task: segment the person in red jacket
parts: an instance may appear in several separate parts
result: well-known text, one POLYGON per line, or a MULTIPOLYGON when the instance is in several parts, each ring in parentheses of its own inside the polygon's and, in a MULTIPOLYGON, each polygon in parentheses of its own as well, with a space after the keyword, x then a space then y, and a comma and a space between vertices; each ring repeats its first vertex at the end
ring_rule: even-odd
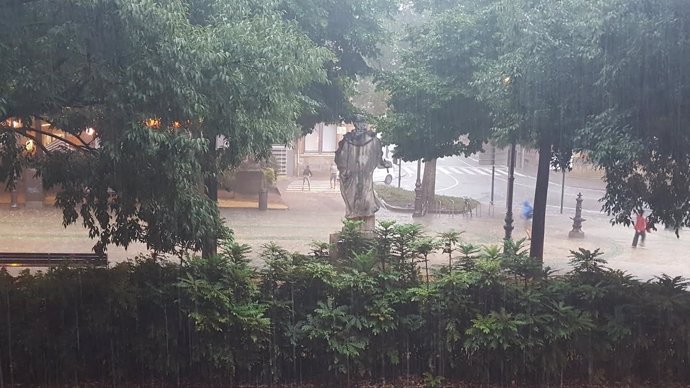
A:
POLYGON ((641 236, 640 246, 644 247, 645 240, 647 228, 648 228, 646 219, 644 216, 644 211, 640 210, 637 215, 634 227, 635 229, 635 233, 632 245, 633 248, 637 247, 638 240, 641 236))

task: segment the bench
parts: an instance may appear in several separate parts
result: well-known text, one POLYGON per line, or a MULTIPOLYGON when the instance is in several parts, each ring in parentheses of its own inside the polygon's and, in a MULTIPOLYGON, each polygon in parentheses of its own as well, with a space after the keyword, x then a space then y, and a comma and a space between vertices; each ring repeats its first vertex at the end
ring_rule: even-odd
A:
POLYGON ((33 252, 29 253, 23 252, 13 252, 15 253, 0 252, 0 267, 6 266, 9 267, 50 267, 62 265, 77 266, 88 266, 103 267, 107 266, 107 255, 101 255, 94 253, 41 253, 33 252))

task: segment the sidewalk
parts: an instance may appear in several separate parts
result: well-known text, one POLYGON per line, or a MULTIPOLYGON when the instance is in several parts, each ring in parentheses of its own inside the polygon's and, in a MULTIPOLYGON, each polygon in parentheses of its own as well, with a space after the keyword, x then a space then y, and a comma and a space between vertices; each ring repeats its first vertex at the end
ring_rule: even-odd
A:
MULTIPOLYGON (((264 244, 272 241, 289 251, 307 253, 313 241, 327 242, 330 234, 341 229, 345 206, 339 192, 335 190, 327 192, 285 191, 293 180, 301 181, 301 177, 279 179, 278 188, 281 194, 269 195, 269 207, 288 210, 276 211, 258 211, 258 198, 223 198, 225 207, 220 208, 221 215, 233 230, 238 241, 250 245, 253 250, 251 257, 256 259, 264 244)), ((587 214, 583 227, 585 238, 581 240, 568 239, 567 234, 572 229, 571 213, 559 214, 557 210, 547 209, 544 264, 560 270, 567 270, 569 251, 580 247, 593 250, 600 247, 610 267, 623 270, 645 280, 664 273, 674 276, 690 277, 690 233, 682 232, 679 240, 673 233, 661 230, 647 234, 647 247, 632 249, 631 244, 633 236, 632 228, 610 225, 607 216, 587 214)), ((0 251, 89 252, 94 244, 81 224, 63 228, 61 211, 53 208, 9 210, 8 206, 0 205, 0 251)), ((488 215, 488 205, 484 204, 482 217, 472 217, 444 215, 430 215, 414 220, 409 213, 400 213, 382 209, 376 214, 377 220, 389 219, 402 223, 421 223, 430 235, 451 230, 463 231, 462 238, 467 242, 480 245, 501 245, 505 212, 503 206, 495 206, 493 217, 488 215)), ((110 262, 124 261, 146 251, 144 244, 133 244, 128 249, 112 246, 108 251, 110 262)), ((514 224, 513 238, 526 237, 523 220, 517 218, 514 224)), ((433 262, 440 264, 445 263, 445 257, 436 257, 433 262)))
MULTIPOLYGON (((560 271, 567 271, 570 251, 582 248, 591 250, 600 249, 609 267, 623 270, 643 279, 647 279, 666 273, 672 276, 690 277, 690 234, 682 232, 679 240, 672 232, 661 230, 647 234, 646 247, 632 248, 633 228, 619 225, 613 226, 605 215, 586 215, 587 221, 583 223, 584 239, 570 239, 567 234, 572 228, 572 214, 563 214, 547 209, 544 254, 544 264, 560 271)), ((423 218, 420 223, 434 232, 440 232, 452 229, 463 231, 463 239, 474 244, 491 245, 500 244, 504 234, 503 230, 505 211, 503 207, 497 207, 493 216, 476 217, 472 218, 467 217, 429 216, 423 218)), ((514 222, 513 239, 527 238, 525 221, 518 217, 514 222)), ((529 240, 525 248, 529 249, 529 240)))
MULTIPOLYGON (((249 195, 236 193, 232 193, 222 190, 218 190, 218 206, 221 208, 245 208, 258 209, 258 193, 255 195, 249 195)), ((268 200, 268 209, 275 210, 288 210, 287 204, 283 201, 279 191, 269 191, 268 200)), ((0 207, 8 207, 11 203, 11 194, 4 190, 0 190, 0 207)), ((46 193, 43 201, 44 207, 53 208, 55 201, 55 193, 46 193)), ((17 195, 18 203, 23 204, 25 201, 23 192, 17 195)))
MULTIPOLYGON (((644 279, 665 273, 674 276, 690 277, 690 233, 681 231, 680 240, 671 232, 661 230, 647 234, 647 247, 632 248, 633 229, 620 225, 612 226, 605 215, 586 214, 583 226, 585 239, 568 239, 568 233, 572 228, 572 214, 559 214, 558 210, 549 208, 547 212, 544 254, 545 264, 561 271, 567 270, 570 252, 581 247, 590 250, 601 249, 610 267, 620 269, 644 279)), ((234 228, 239 239, 251 245, 255 250, 267 241, 273 241, 291 251, 306 252, 312 241, 328 241, 329 234, 340 229, 345 207, 339 193, 293 192, 282 191, 284 201, 291 207, 288 212, 270 212, 262 214, 248 214, 238 209, 226 209, 228 223, 234 228)), ((483 245, 501 244, 504 234, 503 230, 505 211, 504 206, 495 206, 493 216, 489 216, 488 204, 483 204, 482 217, 473 217, 430 214, 419 219, 413 219, 410 213, 401 213, 382 208, 377 214, 377 220, 389 219, 402 223, 420 223, 431 235, 453 229, 463 232, 462 237, 467 242, 483 245)), ((526 238, 524 221, 517 216, 514 225, 513 238, 526 238)), ((278 184, 287 187, 292 179, 288 179, 278 184)), ((446 258, 438 258, 438 263, 444 263, 446 258)))
MULTIPOLYGON (((237 193, 231 193, 223 190, 219 190, 218 195, 218 208, 229 208, 258 209, 258 193, 255 195, 249 195, 237 193)), ((268 210, 287 210, 289 207, 283 200, 279 191, 277 190, 272 190, 268 192, 268 210)))

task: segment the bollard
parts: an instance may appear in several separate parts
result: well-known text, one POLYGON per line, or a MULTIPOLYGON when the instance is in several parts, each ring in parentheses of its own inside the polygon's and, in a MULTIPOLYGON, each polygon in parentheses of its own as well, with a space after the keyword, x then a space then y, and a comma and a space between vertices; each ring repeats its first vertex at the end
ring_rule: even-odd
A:
POLYGON ((259 191, 259 193, 258 206, 259 210, 267 210, 268 208, 268 191, 264 189, 263 189, 259 191))
POLYGON ((576 200, 575 216, 570 218, 573 220, 573 229, 569 233, 568 238, 584 238, 584 233, 582 230, 582 222, 586 221, 586 219, 582 218, 582 194, 578 192, 578 196, 576 200))

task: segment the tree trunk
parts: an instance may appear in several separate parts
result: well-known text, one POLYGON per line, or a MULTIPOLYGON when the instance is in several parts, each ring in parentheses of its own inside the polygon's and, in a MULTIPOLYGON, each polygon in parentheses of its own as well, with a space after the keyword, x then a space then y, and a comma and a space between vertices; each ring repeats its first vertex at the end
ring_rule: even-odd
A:
POLYGON ((422 184, 424 201, 426 201, 428 205, 427 209, 436 209, 435 196, 435 187, 436 169, 436 165, 437 159, 433 159, 424 163, 424 168, 422 184))
POLYGON ((543 264, 543 256, 545 225, 545 218, 549 180, 549 171, 551 156, 551 145, 549 141, 541 140, 539 150, 539 158, 536 185, 535 190, 530 252, 530 257, 538 260, 540 264, 543 264))
MULTIPOLYGON (((206 194, 210 200, 217 204, 218 200, 218 179, 215 174, 216 154, 216 138, 212 137, 206 136, 209 146, 205 156, 205 163, 202 163, 202 167, 205 178, 204 179, 204 183, 206 194)), ((202 247, 202 258, 208 258, 217 254, 217 241, 218 237, 215 233, 212 235, 204 236, 204 239, 202 247)))
MULTIPOLYGON (((211 236, 206 236, 203 242, 202 251, 202 258, 208 258, 217 254, 217 238, 216 234, 211 236)), ((214 175, 205 178, 204 181, 205 186, 207 195, 213 202, 217 203, 218 199, 218 182, 217 177, 214 175)))

